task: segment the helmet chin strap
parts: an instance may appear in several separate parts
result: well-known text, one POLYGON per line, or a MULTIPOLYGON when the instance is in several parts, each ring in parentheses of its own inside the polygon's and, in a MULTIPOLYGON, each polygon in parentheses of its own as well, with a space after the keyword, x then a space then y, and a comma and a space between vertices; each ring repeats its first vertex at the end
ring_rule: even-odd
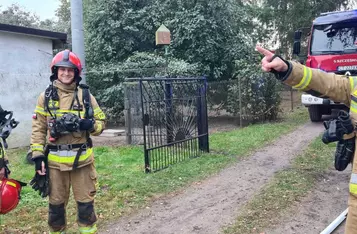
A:
MULTIPOLYGON (((71 83, 68 84, 64 83, 59 79, 57 79, 57 81, 64 85, 70 85, 76 82, 75 81, 75 79, 73 79, 71 83)), ((77 81, 76 83, 77 84, 77 81)), ((79 85, 77 85, 77 86, 78 86, 79 85)))
POLYGON ((75 75, 74 81, 75 81, 77 86, 79 86, 79 84, 82 79, 79 75, 75 75))

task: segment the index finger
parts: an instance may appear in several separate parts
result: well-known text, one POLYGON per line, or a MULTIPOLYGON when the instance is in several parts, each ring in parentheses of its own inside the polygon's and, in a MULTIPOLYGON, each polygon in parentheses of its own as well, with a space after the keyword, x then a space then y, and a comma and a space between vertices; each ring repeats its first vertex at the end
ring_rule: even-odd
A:
POLYGON ((256 46, 256 50, 263 55, 268 56, 273 56, 274 54, 268 50, 265 49, 259 46, 256 46))

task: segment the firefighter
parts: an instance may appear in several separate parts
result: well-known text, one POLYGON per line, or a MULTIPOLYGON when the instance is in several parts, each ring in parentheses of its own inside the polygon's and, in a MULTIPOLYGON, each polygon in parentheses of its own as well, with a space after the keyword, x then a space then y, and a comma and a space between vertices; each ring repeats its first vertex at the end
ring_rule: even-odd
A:
MULTIPOLYGON (((271 72, 275 74, 276 78, 282 82, 299 90, 310 93, 316 96, 325 96, 334 101, 343 103, 350 107, 350 117, 354 126, 356 126, 357 116, 357 81, 356 77, 339 75, 324 72, 317 69, 312 69, 293 61, 288 61, 257 45, 256 50, 264 56, 261 66, 263 71, 267 72, 271 72)), ((352 172, 350 180, 349 189, 348 212, 345 230, 345 234, 357 234, 357 161, 356 150, 354 150, 354 157, 352 163, 352 172)))
POLYGON ((0 106, 0 151, 0 182, 3 178, 7 178, 9 176, 7 175, 9 171, 8 166, 9 161, 5 155, 5 148, 4 141, 5 141, 7 137, 4 136, 6 131, 5 129, 7 128, 6 126, 8 125, 9 119, 5 118, 11 113, 2 109, 1 104, 0 106))
POLYGON ((66 226, 66 208, 70 193, 71 186, 77 206, 77 221, 80 233, 97 233, 96 223, 97 219, 94 208, 94 199, 96 191, 97 174, 94 163, 93 147, 90 135, 96 136, 101 134, 105 127, 105 115, 100 108, 96 100, 89 92, 88 86, 78 83, 82 80, 80 76, 82 68, 80 60, 74 53, 66 49, 56 54, 52 60, 50 67, 52 74, 50 78, 51 83, 44 92, 40 94, 33 116, 31 142, 32 159, 35 165, 35 175, 30 183, 33 189, 39 192, 42 197, 49 196, 48 224, 50 228, 50 233, 64 233, 66 226))
POLYGON ((22 186, 26 186, 27 184, 10 178, 9 179, 10 171, 8 166, 9 162, 6 156, 5 150, 8 146, 6 140, 9 136, 12 130, 12 129, 16 128, 19 122, 12 118, 12 111, 7 111, 2 109, 0 104, 0 215, 6 214, 16 208, 19 202, 22 186))
POLYGON ((16 128, 19 123, 19 122, 12 118, 14 112, 5 110, 0 106, 0 180, 4 179, 2 178, 7 178, 10 173, 10 171, 8 167, 9 162, 7 158, 5 152, 5 148, 6 150, 8 146, 6 141, 9 136, 11 133, 12 129, 16 128))

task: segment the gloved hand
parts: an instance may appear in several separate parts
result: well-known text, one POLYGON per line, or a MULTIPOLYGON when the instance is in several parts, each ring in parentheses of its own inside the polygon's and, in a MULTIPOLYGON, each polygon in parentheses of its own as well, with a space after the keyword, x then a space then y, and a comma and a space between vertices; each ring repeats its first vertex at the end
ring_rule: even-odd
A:
POLYGON ((43 156, 39 156, 33 159, 33 160, 35 163, 35 170, 36 172, 40 170, 41 172, 43 168, 42 162, 44 165, 44 161, 45 157, 43 156))
POLYGON ((353 125, 348 112, 344 111, 345 110, 340 110, 338 114, 338 115, 337 119, 330 120, 324 122, 325 129, 326 129, 322 137, 322 141, 326 144, 337 141, 343 141, 343 137, 345 134, 349 134, 353 132, 354 130, 354 125, 353 125))
POLYGON ((30 182, 30 184, 35 191, 39 191, 39 195, 44 198, 44 197, 48 196, 49 192, 49 180, 48 175, 46 172, 44 161, 45 157, 44 156, 40 156, 33 159, 35 162, 35 171, 36 171, 34 176, 30 182))
POLYGON ((335 157, 335 169, 339 171, 341 171, 345 170, 349 163, 350 163, 354 160, 353 159, 355 148, 355 137, 352 138, 347 140, 339 141, 336 148, 335 157))
POLYGON ((83 131, 92 131, 94 128, 94 120, 90 119, 80 119, 79 124, 79 129, 83 131))
POLYGON ((342 134, 349 134, 353 132, 354 130, 354 126, 350 118, 350 117, 349 113, 343 110, 340 110, 338 114, 338 118, 337 118, 341 125, 341 128, 342 134))
POLYGON ((30 182, 30 184, 35 191, 39 191, 39 195, 44 198, 48 196, 49 194, 50 189, 49 186, 49 180, 47 175, 39 175, 36 171, 35 175, 30 182))

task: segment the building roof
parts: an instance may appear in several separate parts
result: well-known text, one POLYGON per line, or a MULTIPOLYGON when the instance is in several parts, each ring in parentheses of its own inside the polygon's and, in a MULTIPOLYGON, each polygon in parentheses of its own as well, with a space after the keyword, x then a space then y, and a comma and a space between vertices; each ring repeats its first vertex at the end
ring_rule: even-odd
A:
POLYGON ((0 22, 0 31, 21 34, 38 37, 51 39, 53 42, 54 48, 61 48, 64 43, 66 43, 67 38, 67 34, 66 33, 62 33, 44 30, 19 26, 12 25, 6 24, 1 24, 0 22))

